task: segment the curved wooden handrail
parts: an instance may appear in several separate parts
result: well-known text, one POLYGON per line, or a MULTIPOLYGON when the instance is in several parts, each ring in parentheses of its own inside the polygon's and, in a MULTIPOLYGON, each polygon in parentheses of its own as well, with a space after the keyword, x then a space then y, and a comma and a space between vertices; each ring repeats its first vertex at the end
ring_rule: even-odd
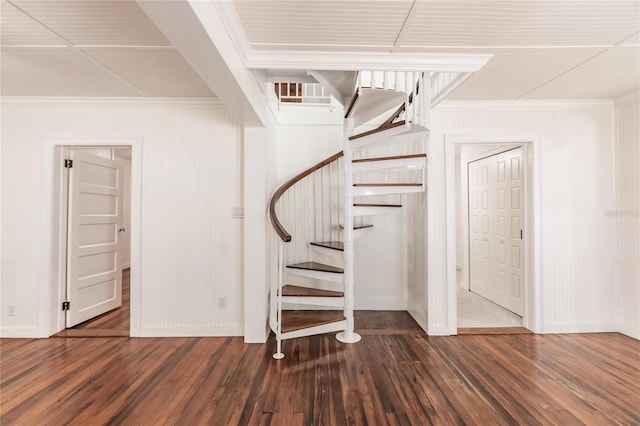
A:
POLYGON ((291 235, 288 233, 279 220, 276 214, 275 205, 284 193, 296 183, 312 173, 335 161, 344 155, 344 151, 340 151, 317 164, 293 177, 277 189, 271 198, 269 209, 271 222, 278 236, 285 242, 291 242, 291 235))

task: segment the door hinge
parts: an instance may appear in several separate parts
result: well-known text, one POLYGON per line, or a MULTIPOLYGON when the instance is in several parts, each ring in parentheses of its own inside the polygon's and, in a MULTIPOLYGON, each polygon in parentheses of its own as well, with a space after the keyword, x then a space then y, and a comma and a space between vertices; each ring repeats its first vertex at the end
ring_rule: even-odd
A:
POLYGON ((521 241, 523 238, 523 232, 521 229, 520 234, 521 241))
POLYGON ((62 304, 62 311, 66 311, 70 310, 70 302, 68 301, 63 301, 62 304))
POLYGON ((67 168, 72 168, 73 166, 73 160, 69 159, 65 159, 64 162, 64 167, 67 168))

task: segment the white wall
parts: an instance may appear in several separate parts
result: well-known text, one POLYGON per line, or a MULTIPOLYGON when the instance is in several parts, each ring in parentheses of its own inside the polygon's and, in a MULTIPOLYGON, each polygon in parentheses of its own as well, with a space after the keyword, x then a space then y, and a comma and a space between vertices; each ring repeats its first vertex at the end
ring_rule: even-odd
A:
POLYGON ((429 214, 429 322, 431 332, 447 334, 450 330, 448 322, 445 254, 446 246, 444 135, 466 135, 507 138, 511 136, 533 135, 538 140, 533 148, 539 161, 539 188, 533 188, 541 195, 539 233, 541 276, 536 278, 541 287, 542 305, 541 332, 571 332, 612 330, 615 314, 614 278, 617 272, 616 247, 616 222, 604 213, 615 204, 615 156, 613 140, 614 123, 612 103, 608 101, 548 102, 453 102, 440 104, 433 113, 434 126, 428 152, 430 163, 428 174, 429 214))
POLYGON ((231 219, 231 207, 242 206, 242 132, 228 111, 216 101, 110 100, 36 100, 2 99, 2 252, 1 291, 2 299, 2 336, 45 336, 49 331, 38 328, 39 318, 46 311, 37 301, 47 278, 42 272, 51 258, 40 259, 38 249, 42 244, 43 229, 52 225, 39 213, 52 201, 41 197, 52 184, 52 177, 43 175, 44 137, 142 137, 141 204, 141 262, 131 267, 139 268, 141 305, 131 307, 139 311, 140 329, 131 331, 135 335, 241 335, 243 323, 242 219, 231 219), (218 297, 228 297, 227 309, 218 309, 218 297), (15 305, 16 316, 8 316, 7 306, 15 305))
POLYGON ((618 320, 621 324, 621 331, 640 340, 640 159, 640 92, 635 92, 616 100, 616 155, 617 205, 616 209, 610 209, 607 213, 611 220, 618 219, 619 228, 619 251, 620 285, 619 313, 618 320))

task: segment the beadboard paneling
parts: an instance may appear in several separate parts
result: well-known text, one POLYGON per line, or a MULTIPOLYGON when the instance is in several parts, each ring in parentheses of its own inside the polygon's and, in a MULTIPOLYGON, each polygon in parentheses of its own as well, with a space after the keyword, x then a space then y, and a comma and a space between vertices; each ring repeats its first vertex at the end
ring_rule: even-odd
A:
POLYGON ((622 331, 640 340, 640 186, 640 120, 640 93, 637 92, 617 100, 616 111, 616 156, 617 208, 607 213, 613 217, 617 217, 619 226, 619 241, 620 293, 619 320, 623 327, 622 331))
POLYGON ((2 112, 2 293, 3 329, 35 326, 41 308, 37 303, 40 284, 37 265, 41 263, 36 248, 40 246, 40 205, 51 201, 41 199, 41 188, 51 184, 51 177, 42 175, 43 136, 91 137, 122 136, 142 136, 141 265, 131 265, 139 268, 141 300, 140 313, 142 335, 194 335, 241 334, 243 305, 242 219, 231 219, 231 207, 242 206, 242 147, 241 130, 226 109, 214 101, 152 101, 46 100, 40 101, 4 100, 2 112), (16 305, 16 316, 6 317, 6 304, 16 305), (219 297, 227 297, 227 308, 218 308, 219 297), (21 185, 14 185, 18 176, 21 185), (10 159, 30 159, 18 162, 10 159))
MULTIPOLYGON (((528 135, 540 135, 534 150, 539 150, 540 165, 541 199, 540 235, 542 275, 538 280, 541 284, 543 332, 601 330, 614 321, 615 297, 612 288, 617 273, 616 246, 616 221, 605 214, 615 203, 614 160, 612 106, 609 101, 580 103, 546 102, 542 103, 458 102, 444 103, 434 111, 433 120, 434 126, 430 143, 429 189, 431 206, 445 206, 443 134, 501 137, 528 135)), ((444 209, 430 208, 429 219, 429 279, 432 284, 429 288, 430 324, 443 327, 447 321, 447 313, 444 254, 446 249, 444 234, 445 222, 444 209)))

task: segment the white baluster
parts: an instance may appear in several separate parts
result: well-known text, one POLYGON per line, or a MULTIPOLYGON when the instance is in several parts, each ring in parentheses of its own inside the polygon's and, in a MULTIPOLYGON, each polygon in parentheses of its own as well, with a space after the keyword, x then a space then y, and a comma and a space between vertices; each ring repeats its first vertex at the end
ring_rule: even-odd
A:
POLYGON ((428 92, 427 87, 425 83, 425 72, 419 74, 419 80, 421 100, 419 106, 420 104, 419 119, 419 124, 424 126, 424 121, 425 101, 424 96, 428 96, 428 92))
POLYGON ((344 259, 344 272, 343 276, 344 284, 344 315, 347 323, 344 331, 336 335, 337 340, 344 343, 353 343, 357 342, 362 338, 356 333, 354 333, 354 319, 353 315, 354 303, 354 257, 353 234, 353 176, 352 165, 353 153, 350 147, 349 137, 353 134, 354 124, 353 119, 347 119, 345 124, 344 139, 344 157, 343 161, 344 173, 344 180, 343 184, 344 192, 344 203, 343 207, 344 215, 344 219, 343 239, 344 249, 343 253, 344 259))
POLYGON ((428 128, 430 128, 431 104, 432 94, 429 82, 430 82, 431 78, 431 72, 425 72, 425 80, 426 84, 424 84, 423 99, 424 103, 423 116, 423 125, 428 128))
POLYGON ((279 242, 278 265, 278 277, 277 300, 277 313, 276 334, 277 344, 276 353, 272 354, 274 359, 281 359, 285 357, 281 350, 281 340, 282 306, 282 287, 284 271, 284 244, 281 242, 279 242))
POLYGON ((394 90, 396 91, 400 91, 400 74, 402 74, 398 71, 396 71, 394 72, 395 76, 395 85, 394 90))
POLYGON ((405 123, 406 127, 410 127, 409 118, 409 110, 410 106, 409 101, 409 97, 411 92, 410 77, 411 72, 405 72, 405 113, 404 111, 405 117, 405 123))
POLYGON ((389 88, 389 84, 388 73, 387 71, 383 71, 383 86, 385 90, 388 90, 389 88))
POLYGON ((420 77, 420 73, 414 71, 413 76, 413 122, 416 123, 418 122, 418 83, 420 77))
POLYGON ((376 78, 375 71, 371 71, 371 88, 376 88, 376 78))

